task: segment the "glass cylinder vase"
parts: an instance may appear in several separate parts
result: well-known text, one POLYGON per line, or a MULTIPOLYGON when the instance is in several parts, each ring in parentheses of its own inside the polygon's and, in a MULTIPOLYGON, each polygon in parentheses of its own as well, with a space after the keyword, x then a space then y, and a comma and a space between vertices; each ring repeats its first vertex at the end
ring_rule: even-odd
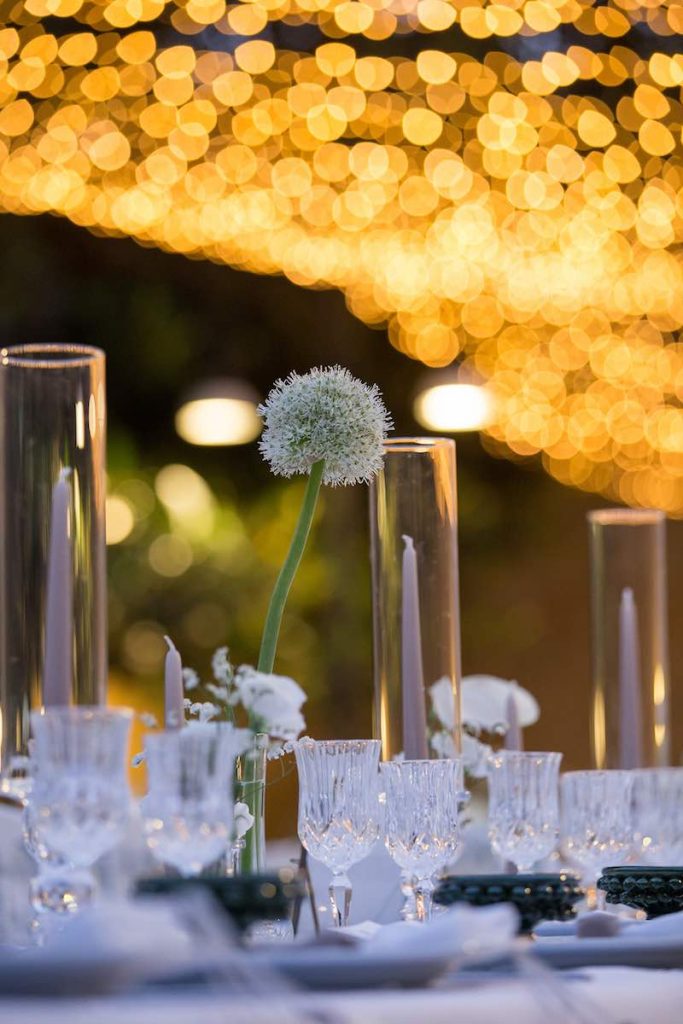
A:
POLYGON ((385 443, 384 466, 370 487, 370 511, 374 650, 374 735, 381 740, 383 760, 452 757, 460 753, 460 645, 455 442, 447 438, 393 438, 385 443))
POLYGON ((669 708, 668 699, 669 680, 665 534, 665 515, 659 510, 607 509, 589 512, 591 570, 592 654, 592 749, 595 768, 630 768, 664 766, 670 762, 669 708))
POLYGON ((250 748, 236 759, 235 799, 246 804, 254 820, 251 827, 242 838, 233 844, 231 873, 263 873, 266 865, 265 818, 267 759, 269 736, 263 733, 256 733, 250 748))
POLYGON ((29 737, 30 712, 46 704, 99 704, 105 700, 107 668, 106 617, 105 478, 105 353, 83 345, 29 345, 0 349, 0 707, 1 719, 0 770, 4 791, 12 793, 29 737))

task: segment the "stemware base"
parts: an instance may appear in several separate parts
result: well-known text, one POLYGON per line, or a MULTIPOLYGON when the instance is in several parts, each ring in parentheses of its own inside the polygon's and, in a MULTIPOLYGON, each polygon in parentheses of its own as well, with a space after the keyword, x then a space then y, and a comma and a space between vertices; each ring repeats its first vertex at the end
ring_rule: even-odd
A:
POLYGON ((92 901, 97 889, 95 878, 90 871, 62 867, 43 870, 31 879, 29 886, 29 899, 35 913, 74 914, 92 901))

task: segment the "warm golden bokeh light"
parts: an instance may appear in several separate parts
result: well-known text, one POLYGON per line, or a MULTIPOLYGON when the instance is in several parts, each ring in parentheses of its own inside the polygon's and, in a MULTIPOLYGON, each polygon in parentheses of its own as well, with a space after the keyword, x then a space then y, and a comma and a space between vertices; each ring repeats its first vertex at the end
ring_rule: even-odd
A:
POLYGON ((118 495, 109 495, 106 500, 106 545, 114 545, 123 542, 132 532, 135 525, 135 517, 130 502, 123 497, 118 495))
POLYGON ((243 399, 223 397, 207 397, 189 401, 182 405, 176 414, 175 423, 178 434, 185 440, 192 444, 206 446, 239 445, 251 442, 260 435, 262 423, 253 403, 243 399))
MULTIPOLYGON (((392 345, 428 367, 445 367, 456 358, 486 383, 497 408, 486 443, 513 457, 541 455, 547 471, 564 483, 683 516, 683 159, 683 55, 675 51, 683 26, 679 7, 667 0, 613 0, 596 7, 588 0, 518 0, 504 5, 483 0, 268 0, 227 4, 221 0, 31 0, 3 6, 0 33, 0 208, 17 214, 57 213, 95 232, 134 237, 138 242, 260 273, 282 273, 298 285, 342 289, 350 311, 371 325, 387 324, 392 345), (311 23, 325 40, 309 52, 278 48, 263 35, 274 20, 291 41, 302 23, 311 23), (392 55, 392 37, 422 39, 413 57, 392 55), (436 48, 430 34, 448 29, 453 49, 436 48), (571 24, 571 46, 559 34, 532 41, 571 24), (204 49, 209 26, 216 49, 204 49), (499 41, 519 35, 519 47, 499 41)), ((183 565, 160 549, 159 566, 183 565)))
POLYGON ((491 394, 485 385, 453 381, 428 387, 417 396, 414 405, 414 413, 417 421, 424 427, 435 432, 447 433, 480 430, 491 425, 494 418, 494 404, 491 394))

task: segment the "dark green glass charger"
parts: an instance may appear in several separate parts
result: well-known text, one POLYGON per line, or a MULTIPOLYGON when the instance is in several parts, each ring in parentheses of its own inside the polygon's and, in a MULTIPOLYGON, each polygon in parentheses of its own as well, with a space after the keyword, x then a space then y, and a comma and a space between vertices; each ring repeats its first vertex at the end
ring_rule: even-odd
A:
POLYGON ((543 920, 568 920, 576 915, 575 905, 584 895, 579 878, 569 873, 551 874, 518 874, 455 875, 445 877, 435 889, 434 902, 443 905, 465 903, 475 906, 487 906, 500 903, 512 903, 520 914, 520 932, 527 933, 543 920))
POLYGON ((597 887, 605 893, 607 903, 632 907, 646 912, 648 918, 653 918, 683 910, 683 867, 679 866, 652 867, 648 866, 621 866, 606 868, 597 883, 597 887))
POLYGON ((136 893, 140 895, 169 895, 194 886, 209 892, 216 900, 221 908, 228 914, 239 931, 244 931, 252 924, 263 921, 280 919, 290 916, 295 898, 299 895, 301 887, 292 871, 285 870, 272 874, 247 874, 233 877, 217 876, 202 876, 195 878, 153 876, 148 878, 139 879, 136 885, 136 893))

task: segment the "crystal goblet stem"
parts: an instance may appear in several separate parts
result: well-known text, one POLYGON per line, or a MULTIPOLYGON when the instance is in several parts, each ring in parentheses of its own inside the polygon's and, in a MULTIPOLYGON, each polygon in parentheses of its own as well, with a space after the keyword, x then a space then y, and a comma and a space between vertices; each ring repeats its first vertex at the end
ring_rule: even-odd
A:
POLYGON ((335 925, 338 927, 345 927, 348 923, 352 893, 352 884, 346 872, 334 872, 332 880, 329 886, 329 896, 334 918, 335 925))
POLYGON ((414 880, 413 889, 415 904, 416 917, 419 922, 428 922, 431 918, 433 902, 432 898, 434 889, 434 884, 431 877, 414 880))

